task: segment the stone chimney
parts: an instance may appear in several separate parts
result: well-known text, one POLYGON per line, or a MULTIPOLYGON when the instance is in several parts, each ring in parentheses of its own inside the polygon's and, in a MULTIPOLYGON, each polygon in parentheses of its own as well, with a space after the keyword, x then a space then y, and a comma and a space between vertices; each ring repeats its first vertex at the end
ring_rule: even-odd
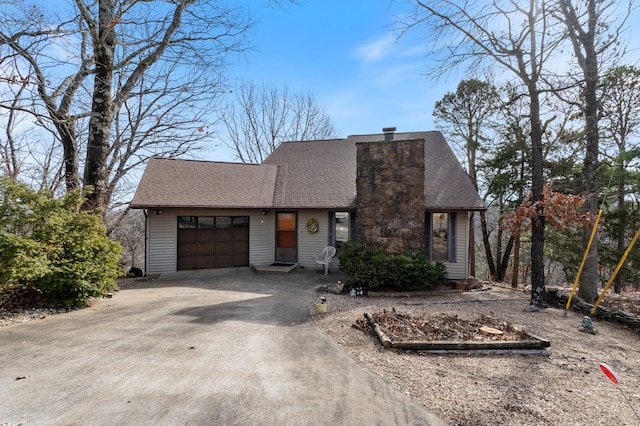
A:
POLYGON ((385 141, 357 143, 356 210, 356 222, 355 229, 356 239, 372 247, 384 247, 388 253, 398 254, 408 250, 424 250, 425 208, 424 183, 425 179, 425 143, 423 139, 409 140, 393 140, 395 128, 385 128, 385 141))

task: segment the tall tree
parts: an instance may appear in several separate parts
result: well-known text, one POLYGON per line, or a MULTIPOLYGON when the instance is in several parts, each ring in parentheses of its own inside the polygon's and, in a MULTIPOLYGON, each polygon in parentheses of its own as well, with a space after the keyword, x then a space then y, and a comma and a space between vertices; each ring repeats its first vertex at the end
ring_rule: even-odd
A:
MULTIPOLYGON (((605 155, 615 162, 616 174, 615 184, 617 188, 616 193, 616 219, 613 228, 615 234, 617 258, 621 257, 627 244, 627 235, 629 219, 628 204, 627 199, 629 182, 627 169, 630 164, 640 156, 639 148, 637 143, 633 143, 632 136, 636 135, 640 129, 640 69, 633 66, 618 66, 608 71, 601 80, 599 86, 599 95, 602 118, 603 141, 605 147, 611 146, 612 150, 604 149, 605 155)), ((625 284, 625 275, 623 269, 616 276, 614 289, 619 292, 625 284)))
POLYGON ((234 150, 236 158, 242 162, 261 163, 282 141, 293 141, 331 139, 337 137, 337 133, 330 118, 318 104, 311 93, 292 93, 287 86, 281 87, 266 85, 259 87, 249 81, 242 81, 235 90, 235 99, 227 103, 219 114, 227 134, 222 136, 226 145, 234 150))
MULTIPOLYGON (((583 167, 583 184, 586 198, 585 211, 595 214, 598 210, 598 191, 596 174, 598 166, 599 142, 599 124, 598 87, 602 62, 620 57, 620 34, 632 7, 632 2, 620 2, 613 0, 558 0, 560 11, 558 18, 565 26, 567 35, 572 44, 574 55, 582 75, 579 85, 581 89, 581 100, 579 104, 585 120, 584 130, 585 136, 585 153, 583 167), (627 3, 627 9, 621 18, 613 16, 623 3, 627 3)), ((594 239, 582 272, 579 295, 589 301, 596 300, 598 293, 598 260, 597 239, 594 239)), ((583 230, 583 247, 586 249, 592 230, 585 226, 583 230)))
POLYGON ((486 181, 486 191, 492 206, 497 206, 498 212, 497 225, 492 228, 496 231, 495 244, 495 256, 491 249, 490 231, 485 218, 481 216, 483 241, 485 241, 485 251, 493 278, 502 281, 505 277, 510 256, 513 248, 513 264, 512 285, 516 287, 520 257, 520 235, 505 235, 506 228, 503 222, 505 216, 523 201, 530 181, 529 151, 528 98, 521 92, 522 88, 509 84, 500 87, 500 102, 496 112, 496 118, 493 124, 496 134, 494 143, 487 147, 487 153, 480 166, 486 181), (507 236, 507 242, 503 246, 503 240, 507 236))
POLYGON ((473 4, 451 0, 439 0, 427 2, 419 0, 411 0, 413 10, 401 24, 405 30, 425 25, 436 46, 441 46, 440 57, 441 61, 438 74, 464 64, 476 66, 497 66, 505 70, 525 87, 530 100, 529 113, 531 150, 530 155, 532 198, 539 214, 531 222, 532 235, 531 254, 532 263, 531 272, 532 284, 530 310, 536 310, 547 305, 544 299, 544 232, 545 218, 541 203, 544 185, 543 166, 543 128, 541 118, 541 99, 546 89, 542 76, 546 62, 557 45, 561 42, 561 38, 551 37, 548 32, 546 10, 533 0, 525 4, 515 0, 497 0, 473 4))
MULTIPOLYGON (((446 93, 441 100, 436 102, 433 114, 436 119, 436 125, 441 128, 451 141, 459 147, 460 155, 466 158, 467 171, 477 192, 479 190, 478 179, 477 158, 482 147, 488 140, 488 133, 491 128, 490 120, 495 111, 497 94, 495 88, 489 83, 475 79, 462 80, 458 85, 456 91, 446 93)), ((475 264, 475 216, 472 211, 469 220, 469 274, 476 277, 475 264)), ((489 256, 490 271, 494 271, 493 258, 489 256)), ((485 239, 485 252, 487 248, 485 239)), ((495 271, 491 274, 495 277, 495 271)))
MULTIPOLYGON (((28 7, 21 2, 3 4, 5 19, 0 20, 0 45, 3 49, 3 59, 15 57, 16 63, 10 75, 29 82, 28 89, 16 107, 2 101, 0 108, 32 114, 53 131, 62 148, 66 186, 69 190, 82 185, 92 185, 95 189, 86 207, 102 207, 109 204, 115 187, 126 173, 152 155, 173 156, 210 138, 206 130, 215 118, 210 113, 226 89, 224 74, 229 55, 247 48, 245 35, 253 22, 239 6, 201 0, 152 1, 136 0, 74 0, 55 11, 46 5, 28 7), (84 150, 84 161, 79 160, 84 150)), ((17 84, 10 80, 2 84, 17 84)))

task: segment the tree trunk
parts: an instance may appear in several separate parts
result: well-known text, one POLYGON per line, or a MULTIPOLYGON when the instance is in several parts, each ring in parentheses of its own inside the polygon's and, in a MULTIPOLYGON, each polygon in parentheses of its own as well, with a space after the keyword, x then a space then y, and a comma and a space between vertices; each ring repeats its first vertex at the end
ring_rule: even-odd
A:
POLYGON ((515 238, 514 247, 513 271, 512 275, 511 288, 517 288, 518 280, 519 266, 520 244, 520 238, 519 236, 515 238))
POLYGON ((111 133, 111 124, 114 116, 112 94, 112 81, 114 57, 116 38, 113 27, 116 23, 114 12, 115 5, 113 0, 99 0, 99 12, 98 39, 94 41, 95 61, 96 65, 92 103, 92 111, 89 123, 89 131, 84 176, 84 186, 93 186, 94 190, 88 197, 84 207, 91 209, 104 207, 104 195, 107 186, 106 163, 111 133))
MULTIPOLYGON (((583 165, 583 181, 585 200, 583 207, 585 211, 595 215, 598 209, 596 173, 598 165, 599 136, 598 125, 599 118, 598 91, 599 70, 598 61, 598 50, 603 46, 597 46, 596 34, 598 33, 598 26, 604 25, 598 20, 603 15, 598 15, 597 6, 598 0, 586 0, 587 16, 586 28, 580 21, 581 18, 569 0, 561 0, 560 4, 567 28, 567 35, 573 44, 574 54, 583 73, 584 83, 582 94, 584 101, 582 108, 585 118, 585 135, 586 147, 583 165)), ((580 281, 578 295, 588 302, 593 302, 597 298, 598 282, 598 249, 597 238, 595 238, 586 259, 580 281)), ((587 247, 591 233, 591 228, 584 226, 582 239, 584 252, 587 247)))
POLYGON ((489 233, 487 228, 486 217, 486 211, 479 211, 480 215, 481 227, 486 258, 489 269, 490 279, 493 280, 496 278, 496 269, 491 249, 489 238, 489 233))
POLYGON ((504 281, 508 267, 509 259, 514 246, 515 237, 510 236, 506 246, 499 266, 498 273, 498 281, 504 281))
MULTIPOLYGON (((599 136, 598 125, 598 104, 597 100, 598 66, 596 52, 592 42, 583 42, 586 54, 584 66, 585 82, 585 89, 584 94, 585 100, 584 111, 586 119, 585 127, 586 139, 586 150, 583 168, 583 181, 586 200, 584 204, 584 210, 595 215, 598 210, 597 184, 596 175, 598 164, 599 136)), ((598 297, 598 239, 594 238, 583 269, 578 295, 590 303, 598 297)), ((591 233, 591 227, 583 227, 583 249, 586 249, 591 233)), ((590 12, 590 20, 595 18, 595 11, 590 12)), ((595 8, 594 0, 590 0, 591 7, 595 8)))
MULTIPOLYGON (((618 222, 619 230, 617 238, 617 249, 620 257, 625 250, 625 232, 627 221, 625 198, 626 193, 625 188, 624 170, 625 166, 622 160, 618 167, 620 174, 620 180, 618 184, 618 222)), ((621 269, 618 273, 615 279, 614 290, 617 294, 621 292, 625 285, 625 280, 624 271, 621 269)))
MULTIPOLYGON (((544 248, 544 236, 545 220, 543 208, 538 204, 536 210, 538 216, 532 219, 531 250, 531 300, 530 305, 535 308, 546 307, 545 296, 544 248)), ((534 84, 529 84, 529 90, 531 105, 531 160, 532 182, 532 202, 535 204, 542 201, 544 184, 543 165, 542 128, 540 117, 540 111, 539 94, 537 89, 534 84)))
POLYGON ((79 164, 79 155, 75 131, 75 123, 70 119, 66 119, 65 121, 57 122, 56 126, 59 132, 63 149, 64 176, 67 193, 80 187, 79 164))

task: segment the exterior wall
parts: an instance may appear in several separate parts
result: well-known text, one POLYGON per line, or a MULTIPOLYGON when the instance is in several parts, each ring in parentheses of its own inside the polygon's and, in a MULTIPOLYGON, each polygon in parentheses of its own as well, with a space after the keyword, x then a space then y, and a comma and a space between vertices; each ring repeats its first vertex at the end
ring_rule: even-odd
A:
MULTIPOLYGON (((215 215, 250 216, 249 230, 250 234, 249 264, 269 264, 274 261, 275 251, 275 215, 273 211, 266 215, 262 215, 261 211, 245 210, 164 210, 159 216, 149 212, 147 224, 147 253, 146 274, 168 273, 177 271, 177 216, 194 215, 198 216, 215 215)), ((329 232, 329 212, 322 210, 304 210, 298 212, 298 263, 306 268, 315 268, 314 255, 321 252, 328 244, 329 232), (314 234, 307 230, 306 223, 313 218, 319 221, 319 230, 314 234)), ((459 280, 468 278, 468 213, 460 211, 456 215, 456 263, 444 262, 449 278, 459 280)), ((335 257, 334 268, 339 267, 339 262, 335 257)))
MULTIPOLYGON (((155 274, 175 272, 177 268, 177 216, 249 216, 250 220, 249 227, 250 243, 249 250, 249 264, 269 264, 274 261, 275 253, 275 211, 270 211, 268 215, 263 215, 261 211, 247 210, 206 210, 178 209, 174 210, 163 210, 162 214, 156 215, 149 211, 147 223, 147 274, 155 274)), ((304 210, 298 212, 298 263, 307 268, 315 268, 315 263, 313 255, 321 252, 328 244, 329 226, 329 216, 328 211, 320 210, 304 210), (319 231, 311 234, 307 229, 306 223, 313 218, 319 221, 319 231)), ((335 259, 335 265, 339 264, 335 259)))
MULTIPOLYGON (((304 210, 298 212, 298 263, 306 268, 315 268, 315 261, 313 255, 320 253, 328 244, 329 226, 329 215, 328 211, 318 210, 304 210), (319 224, 319 230, 315 233, 310 233, 307 229, 306 223, 312 218, 317 220, 319 224)), ((337 265, 337 258, 335 265, 337 265)))
POLYGON ((146 275, 171 272, 175 272, 177 268, 177 222, 176 215, 170 213, 163 210, 162 214, 156 216, 151 210, 147 219, 147 242, 146 275))
POLYGON ((397 254, 410 250, 423 249, 425 245, 424 236, 425 223, 424 212, 425 201, 424 194, 425 171, 424 140, 357 143, 356 212, 356 239, 372 247, 384 247, 388 253, 397 254))
POLYGON ((146 274, 155 274, 176 272, 177 268, 177 216, 249 216, 250 220, 249 227, 250 238, 249 257, 249 264, 263 264, 273 262, 275 249, 274 238, 274 214, 263 215, 259 210, 214 210, 189 209, 163 209, 162 214, 156 216, 152 211, 148 211, 147 225, 146 264, 146 274))
POLYGON ((263 216, 261 212, 251 212, 249 230, 250 234, 249 253, 249 264, 270 264, 274 261, 275 255, 275 214, 272 212, 263 216))
POLYGON ((456 222, 455 226, 456 230, 456 254, 456 263, 448 262, 443 262, 447 270, 447 276, 449 279, 460 280, 467 279, 469 270, 468 265, 468 231, 468 212, 462 211, 458 211, 456 214, 456 222))

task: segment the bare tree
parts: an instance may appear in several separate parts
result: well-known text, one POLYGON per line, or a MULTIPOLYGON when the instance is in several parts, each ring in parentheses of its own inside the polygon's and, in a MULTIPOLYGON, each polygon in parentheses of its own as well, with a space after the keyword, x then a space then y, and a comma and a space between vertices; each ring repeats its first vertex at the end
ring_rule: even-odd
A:
MULTIPOLYGON (((67 17, 47 15, 36 7, 26 7, 21 1, 5 6, 7 19, 0 20, 0 46, 4 47, 2 60, 16 59, 11 75, 27 81, 29 90, 20 100, 21 112, 31 114, 48 129, 54 129, 61 146, 67 189, 89 184, 95 188, 87 207, 107 207, 116 187, 127 173, 153 155, 170 157, 185 153, 213 136, 207 130, 216 122, 212 112, 220 95, 226 90, 224 75, 228 55, 247 49, 245 35, 253 22, 240 7, 220 3, 197 0, 156 1, 128 0, 74 0, 67 9, 61 8, 58 13, 67 17), (84 161, 79 161, 82 151, 86 153, 84 161)), ((4 101, 0 107, 11 110, 11 105, 4 101)))
POLYGON ((222 136, 225 144, 234 150, 236 158, 241 162, 260 163, 283 141, 296 141, 329 139, 337 137, 337 133, 328 115, 318 106, 312 94, 291 93, 286 85, 281 88, 265 85, 258 87, 252 82, 242 81, 236 90, 235 100, 227 103, 220 113, 220 118, 226 131, 226 136, 222 136))
MULTIPOLYGON (((477 66, 497 66, 506 71, 524 85, 529 101, 531 189, 533 203, 542 200, 544 184, 543 167, 543 127, 541 119, 541 99, 547 88, 543 76, 544 66, 561 39, 550 37, 547 25, 547 11, 534 0, 524 3, 514 0, 495 0, 477 3, 442 0, 429 1, 412 0, 413 10, 401 24, 403 31, 426 25, 426 33, 431 35, 429 41, 439 49, 440 66, 433 70, 439 75, 463 64, 477 66)), ((540 209, 536 218, 532 219, 531 268, 532 285, 530 310, 546 306, 544 298, 544 212, 540 209)))
MULTIPOLYGON (((611 58, 616 59, 620 53, 620 35, 632 6, 632 1, 621 3, 627 3, 626 11, 620 19, 614 16, 620 6, 620 2, 616 0, 558 0, 560 11, 556 14, 559 20, 564 24, 565 32, 572 44, 574 55, 582 77, 578 83, 582 91, 579 104, 585 120, 584 130, 586 146, 583 167, 583 182, 585 194, 585 210, 595 215, 598 210, 598 193, 596 172, 598 167, 599 139, 599 125, 598 86, 601 62, 611 58)), ((579 295, 589 301, 596 300, 598 293, 598 260, 597 239, 594 239, 582 272, 579 295)), ((586 226, 583 230, 583 247, 586 249, 592 230, 586 226)))

